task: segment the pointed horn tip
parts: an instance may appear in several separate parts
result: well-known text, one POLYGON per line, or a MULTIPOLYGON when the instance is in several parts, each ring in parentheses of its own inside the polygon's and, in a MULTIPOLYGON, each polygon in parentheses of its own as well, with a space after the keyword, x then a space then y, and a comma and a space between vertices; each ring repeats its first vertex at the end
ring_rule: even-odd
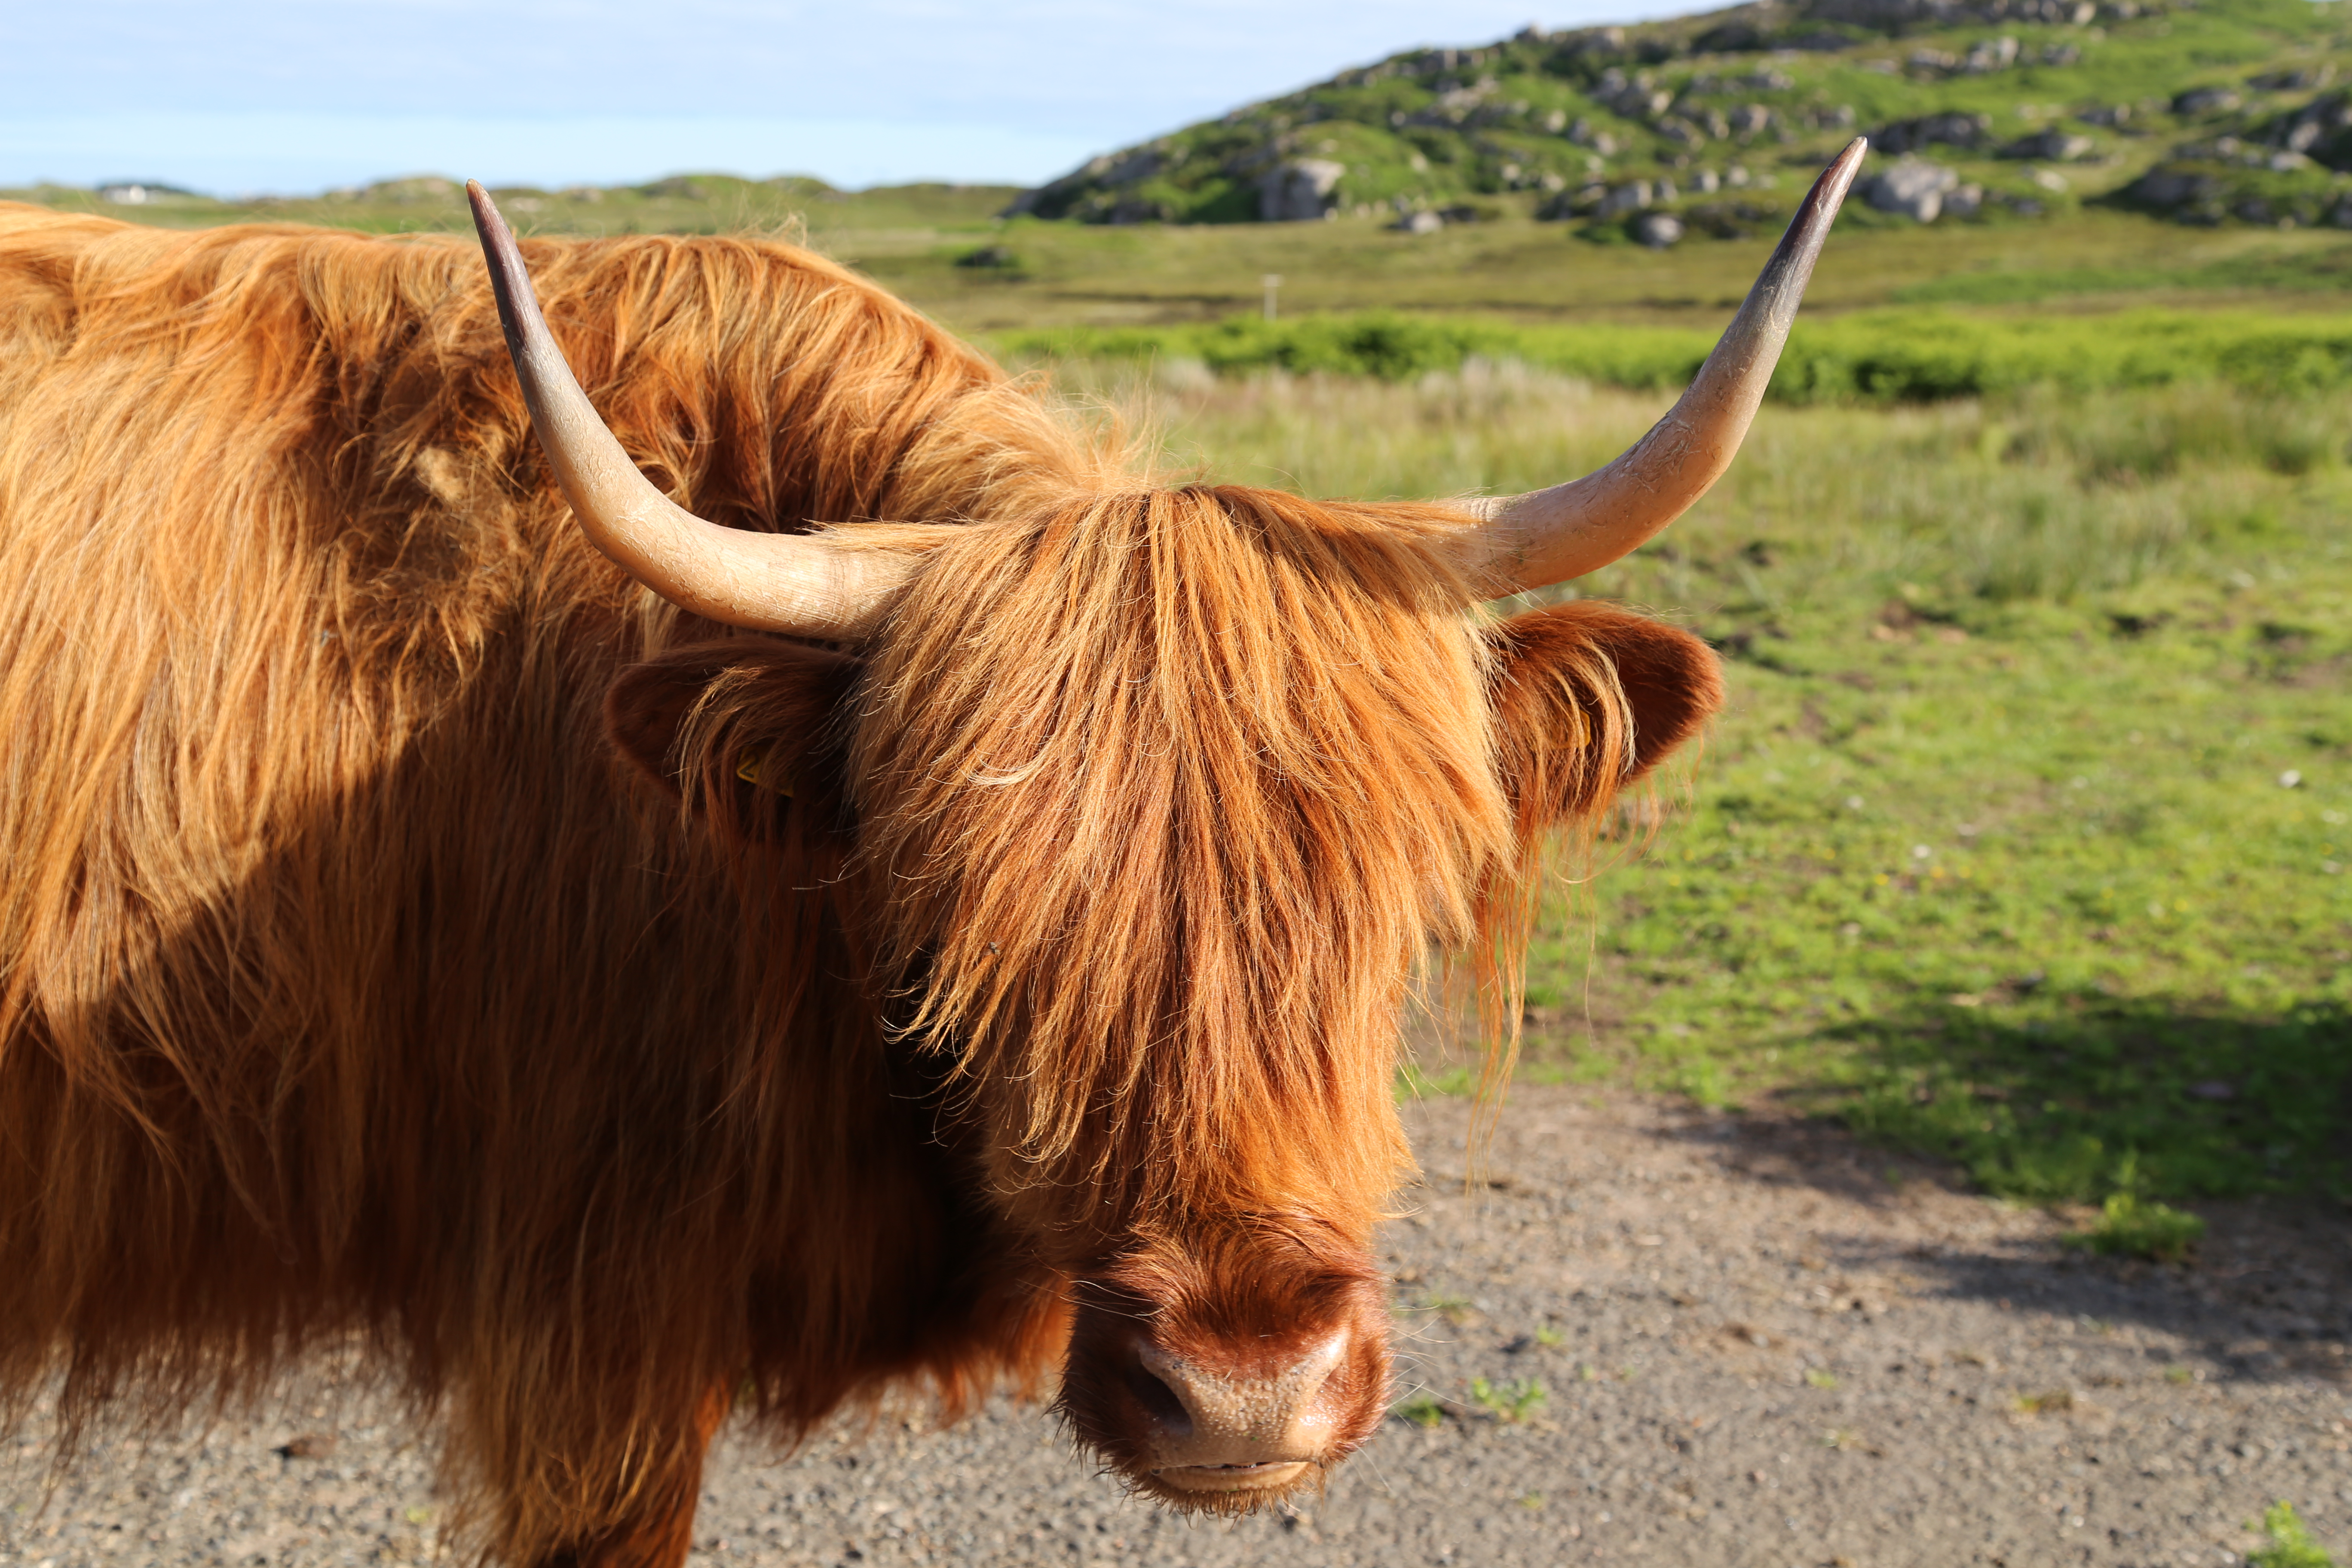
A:
POLYGON ((1869 151, 1869 139, 1858 136, 1852 141, 1830 162, 1817 180, 1815 191, 1841 200, 1869 151))
POLYGON ((1833 184, 1841 194, 1851 184, 1871 148, 1867 137, 1857 136, 1833 159, 1821 179, 1824 184, 1833 184))
POLYGON ((535 295, 515 237, 486 189, 477 180, 467 181, 467 193, 509 352, 520 369, 526 353, 527 340, 539 322, 535 295))
POLYGON ((478 181, 468 180, 466 184, 467 197, 478 232, 487 233, 506 227, 502 216, 487 189, 478 181))
POLYGON ((1801 203, 1783 241, 1784 250, 1775 257, 1796 254, 1784 248, 1794 244, 1801 249, 1814 248, 1826 237, 1828 225, 1832 222, 1853 184, 1869 147, 1867 138, 1856 137, 1824 168, 1801 203))

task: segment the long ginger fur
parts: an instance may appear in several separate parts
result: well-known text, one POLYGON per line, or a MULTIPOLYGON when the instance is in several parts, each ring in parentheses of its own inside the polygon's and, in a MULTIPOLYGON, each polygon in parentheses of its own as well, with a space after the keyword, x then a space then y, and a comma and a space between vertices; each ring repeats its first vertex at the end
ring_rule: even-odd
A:
POLYGON ((478 258, 461 243, 261 227, 176 234, 0 205, 0 1396, 20 1416, 56 1373, 68 1434, 109 1405, 152 1415, 254 1391, 308 1349, 359 1336, 419 1408, 442 1415, 481 1551, 517 1564, 629 1553, 628 1532, 692 1508, 702 1441, 729 1405, 787 1442, 843 1402, 914 1382, 960 1408, 1004 1378, 1034 1380, 1063 1342, 1063 1280, 1203 1212, 1310 1218, 1359 1245, 1407 1157, 1387 1095, 1405 972, 1426 944, 1505 948, 1542 827, 1591 809, 1706 715, 1708 694, 1638 728, 1596 611, 1507 636, 1480 629, 1439 545, 1457 514, 1141 483, 1025 386, 845 269, 777 242, 655 237, 524 245, 551 325, 592 398, 641 468, 686 507, 746 529, 840 525, 845 541, 924 552, 913 585, 869 650, 723 636, 635 586, 580 539, 533 447, 478 258), (1569 652, 1540 669, 1514 650, 1547 637, 1569 652))
MULTIPOLYGON (((291 227, 182 234, 2 208, 0 240, 0 1384, 19 1410, 61 1360, 69 1423, 116 1401, 163 1411, 219 1389, 248 1390, 310 1342, 363 1331, 426 1404, 449 1396, 453 1458, 501 1501, 482 1540, 522 1563, 614 1518, 675 1468, 705 1393, 737 1388, 786 1433, 881 1377, 929 1372, 957 1398, 1051 1349, 1053 1302, 1008 1278, 965 1289, 972 1218, 939 1212, 938 1155, 900 1100, 822 891, 790 911, 740 898, 723 844, 680 832, 615 769, 598 714, 613 670, 698 631, 586 550, 541 468, 477 255, 457 242, 396 243, 291 227)), ((640 239, 526 248, 571 361, 645 469, 706 516, 756 528, 876 518, 984 519, 1084 480, 1095 454, 988 363, 842 269, 780 244, 640 239)))

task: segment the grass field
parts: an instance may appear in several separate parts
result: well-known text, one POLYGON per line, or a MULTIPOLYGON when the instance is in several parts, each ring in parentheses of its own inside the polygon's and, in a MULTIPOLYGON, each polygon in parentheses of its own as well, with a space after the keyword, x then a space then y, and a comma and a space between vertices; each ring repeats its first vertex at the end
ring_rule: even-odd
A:
MULTIPOLYGON (((1728 660, 1733 706, 1696 768, 1661 798, 1666 818, 1646 853, 1638 813, 1622 824, 1607 871, 1548 910, 1532 973, 1528 1073, 1628 1079, 1724 1105, 1791 1096, 1900 1145, 1951 1156, 1990 1192, 2039 1200, 2328 1189, 2347 1194, 2352 1048, 2352 552, 2340 519, 2352 495, 2352 410, 2210 383, 2073 397, 2038 389, 1920 408, 1768 407, 1730 479, 1659 542, 1578 587, 1651 607, 1708 636, 1728 660)), ((1373 497, 1528 487, 1591 468, 1633 439, 1664 403, 1523 370, 1479 366, 1402 385, 1340 377, 1147 378, 1114 368, 1065 379, 1164 426, 1171 459, 1232 479, 1373 497)))
MULTIPOLYGON (((1265 275, 1280 276, 1279 310, 1287 319, 1381 311, 1522 331, 1601 324, 1717 331, 1769 253, 1773 235, 1654 251, 1592 243, 1522 214, 1416 237, 1349 216, 1327 223, 1105 226, 996 217, 1015 193, 1005 187, 909 186, 845 194, 809 182, 698 175, 595 193, 502 192, 507 214, 525 234, 766 232, 798 238, 857 268, 961 332, 1012 342, 1020 334, 1203 328, 1261 310, 1265 275)), ((2352 283, 2352 235, 2332 229, 2190 228, 2113 210, 2064 211, 2039 220, 1920 227, 1849 207, 1807 295, 1811 316, 1929 305, 1972 321, 2006 321, 2036 310, 2097 317, 2121 310, 2216 309, 2291 314, 2344 310, 2352 283)), ((192 196, 127 207, 65 188, 0 192, 3 198, 181 227, 253 220, 321 224, 380 233, 470 233, 470 222, 455 183, 412 179, 341 195, 231 205, 192 196)), ((1791 197, 1818 165, 1788 170, 1791 197)))

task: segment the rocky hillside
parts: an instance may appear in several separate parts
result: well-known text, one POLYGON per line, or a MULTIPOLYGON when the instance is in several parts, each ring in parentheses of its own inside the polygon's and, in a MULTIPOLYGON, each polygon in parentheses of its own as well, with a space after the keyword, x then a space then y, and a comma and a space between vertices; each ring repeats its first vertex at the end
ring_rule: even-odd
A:
POLYGON ((1018 198, 1013 213, 1094 223, 1291 221, 1354 216, 1419 231, 1521 211, 1579 224, 1591 237, 1671 244, 1687 235, 1737 235, 1779 221, 1812 170, 1852 134, 1870 134, 1875 151, 1860 193, 1885 222, 2014 221, 2087 200, 2124 205, 2196 224, 2352 224, 2352 91, 2333 85, 2352 63, 2352 20, 2313 0, 1764 0, 1664 23, 1552 33, 1533 27, 1485 47, 1418 49, 1111 154, 1018 198))

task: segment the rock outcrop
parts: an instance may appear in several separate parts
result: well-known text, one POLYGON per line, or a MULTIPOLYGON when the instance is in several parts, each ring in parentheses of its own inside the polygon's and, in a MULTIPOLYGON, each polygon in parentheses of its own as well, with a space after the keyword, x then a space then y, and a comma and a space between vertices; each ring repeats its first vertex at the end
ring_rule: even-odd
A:
POLYGON ((1634 220, 1631 229, 1633 237, 1638 243, 1654 249, 1664 249, 1679 242, 1685 235, 1685 226, 1679 218, 1671 214, 1660 212, 1645 212, 1634 220))
POLYGON ((1874 209, 1904 215, 1924 224, 1932 223, 1943 213, 1946 196, 1961 185, 1957 170, 1906 155, 1861 184, 1858 191, 1874 209))
POLYGON ((1945 112, 1889 123, 1871 134, 1874 151, 1894 155, 1917 152, 1937 143, 1966 151, 1980 148, 1990 140, 1991 121, 1988 115, 1954 112, 1945 112))
POLYGON ((1297 159, 1276 164, 1260 177, 1258 187, 1259 217, 1263 221, 1276 222, 1322 219, 1333 214, 1339 204, 1337 186, 1347 172, 1345 164, 1324 159, 1297 159))
POLYGON ((2053 126, 2039 132, 2009 143, 2000 150, 2000 155, 2006 158, 2050 162, 2073 162, 2089 157, 2095 150, 2095 144, 2090 137, 2053 126))

